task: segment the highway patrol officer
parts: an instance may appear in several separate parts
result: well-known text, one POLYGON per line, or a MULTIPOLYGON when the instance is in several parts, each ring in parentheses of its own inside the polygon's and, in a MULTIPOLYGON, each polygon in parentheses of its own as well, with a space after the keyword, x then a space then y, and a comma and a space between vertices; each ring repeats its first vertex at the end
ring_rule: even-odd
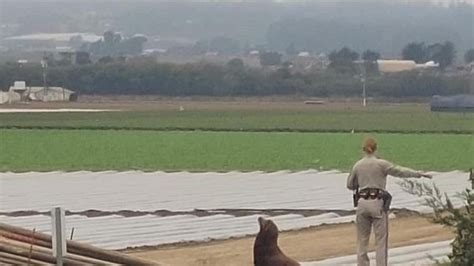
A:
POLYGON ((355 191, 354 204, 357 208, 356 213, 357 237, 357 260, 359 266, 364 266, 370 264, 367 252, 370 235, 372 227, 374 228, 376 247, 376 266, 387 266, 388 239, 388 211, 391 199, 390 195, 386 190, 386 183, 387 175, 399 177, 424 177, 431 178, 431 175, 418 171, 395 165, 385 160, 376 157, 377 143, 375 139, 371 138, 367 138, 363 144, 363 149, 365 156, 355 164, 347 180, 347 188, 355 191))

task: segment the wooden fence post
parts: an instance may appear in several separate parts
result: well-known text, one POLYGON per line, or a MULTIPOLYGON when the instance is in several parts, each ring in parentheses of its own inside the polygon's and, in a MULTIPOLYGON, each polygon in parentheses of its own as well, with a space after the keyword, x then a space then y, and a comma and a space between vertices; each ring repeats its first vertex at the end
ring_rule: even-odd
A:
POLYGON ((66 239, 65 234, 65 212, 63 208, 56 207, 51 210, 52 224, 52 248, 53 254, 56 258, 56 266, 63 266, 64 262, 63 260, 67 253, 66 239))

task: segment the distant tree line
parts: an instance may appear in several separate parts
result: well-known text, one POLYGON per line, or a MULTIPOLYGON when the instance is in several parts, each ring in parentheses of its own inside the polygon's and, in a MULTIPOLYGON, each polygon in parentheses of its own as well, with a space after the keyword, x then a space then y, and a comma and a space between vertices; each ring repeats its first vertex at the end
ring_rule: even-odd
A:
MULTIPOLYGON (((451 7, 447 8, 434 4, 439 1, 406 1, 397 0, 373 1, 303 1, 249 1, 138 1, 132 6, 126 1, 39 1, 33 0, 15 1, 2 1, 2 8, 9 11, 2 13, 2 24, 17 26, 2 28, 3 37, 39 32, 102 32, 109 28, 119 29, 127 36, 140 33, 165 39, 176 38, 187 41, 198 40, 210 40, 217 36, 222 35, 241 41, 241 48, 248 46, 265 45, 267 50, 283 52, 305 51, 319 53, 341 48, 346 45, 360 52, 370 46, 388 57, 397 56, 405 44, 412 41, 423 41, 430 43, 448 40, 456 44, 458 50, 464 52, 472 47, 472 17, 474 6, 464 1, 453 0, 451 7)), ((205 47, 207 52, 207 42, 202 42, 205 47)))
MULTIPOLYGON (((375 75, 379 74, 378 69, 377 60, 381 59, 381 54, 374 50, 367 49, 360 55, 355 51, 347 47, 340 48, 342 49, 332 51, 328 56, 329 62, 329 69, 341 74, 362 74, 375 75)), ((402 58, 405 60, 412 60, 419 64, 423 64, 429 61, 439 64, 439 69, 444 70, 453 64, 456 56, 456 51, 453 43, 447 41, 443 43, 436 43, 428 45, 424 43, 419 43, 413 42, 406 45, 402 51, 402 58)), ((282 64, 281 59, 283 55, 277 52, 268 52, 262 51, 260 54, 260 64, 263 66, 273 66, 282 64)), ((466 63, 474 62, 474 49, 470 49, 465 53, 464 58, 466 63)), ((294 55, 297 53, 292 45, 286 53, 287 56, 294 55)))
POLYGON ((167 53, 174 55, 187 56, 202 55, 208 53, 216 53, 222 55, 236 55, 242 53, 242 49, 241 45, 239 41, 235 39, 223 36, 219 36, 206 40, 201 40, 196 42, 192 45, 184 46, 175 46, 168 49, 167 53))
MULTIPOLYGON (((127 61, 118 61, 81 65, 53 66, 48 68, 48 83, 52 86, 63 86, 83 94, 127 94, 177 96, 199 95, 212 96, 239 96, 281 95, 330 96, 348 96, 356 97, 361 95, 361 80, 349 72, 340 72, 330 69, 326 71, 315 71, 308 73, 292 73, 287 66, 276 67, 274 70, 245 68, 241 59, 233 59, 226 65, 220 65, 203 63, 185 64, 181 65, 165 63, 159 63, 149 58, 137 58, 127 61)), ((368 96, 379 97, 431 96, 436 94, 444 95, 470 92, 470 81, 469 76, 449 76, 437 73, 402 72, 395 74, 375 75, 367 80, 368 96)), ((15 81, 19 80, 26 81, 29 86, 39 86, 43 83, 41 66, 37 64, 27 64, 7 63, 0 66, 0 86, 4 91, 15 81)), ((354 58, 355 54, 348 53, 349 57, 354 58)), ((343 51, 338 56, 349 52, 343 51)))
POLYGON ((433 61, 439 64, 440 68, 444 69, 453 63, 456 55, 454 44, 451 42, 447 41, 444 43, 435 43, 430 45, 426 45, 423 42, 419 43, 413 42, 404 47, 402 51, 402 55, 403 59, 409 60, 413 60, 417 63, 424 63, 429 61, 433 61))
MULTIPOLYGON (((138 55, 142 53, 144 44, 147 40, 146 36, 141 35, 137 35, 127 38, 123 38, 121 34, 117 32, 109 31, 105 31, 102 39, 92 43, 82 43, 77 49, 83 52, 86 52, 95 56, 109 56, 113 57, 117 56, 134 55, 138 55)), ((81 43, 80 40, 75 40, 73 37, 70 41, 72 47, 78 46, 73 43, 81 43)))
POLYGON ((469 64, 470 63, 474 62, 474 49, 471 49, 469 50, 465 53, 464 58, 465 62, 469 64))

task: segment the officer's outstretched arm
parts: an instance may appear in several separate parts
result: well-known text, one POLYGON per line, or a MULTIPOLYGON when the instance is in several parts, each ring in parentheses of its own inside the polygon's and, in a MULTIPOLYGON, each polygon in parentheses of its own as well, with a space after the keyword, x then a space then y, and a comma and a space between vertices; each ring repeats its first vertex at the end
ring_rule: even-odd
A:
POLYGON ((426 175, 423 172, 419 171, 393 164, 387 161, 384 161, 384 167, 386 174, 397 177, 406 178, 414 177, 419 178, 426 175))

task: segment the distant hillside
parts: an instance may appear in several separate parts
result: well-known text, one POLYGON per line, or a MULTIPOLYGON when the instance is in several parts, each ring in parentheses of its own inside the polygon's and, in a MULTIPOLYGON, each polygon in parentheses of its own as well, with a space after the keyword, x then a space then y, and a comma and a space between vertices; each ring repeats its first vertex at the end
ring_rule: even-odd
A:
POLYGON ((82 1, 66 1, 0 0, 1 23, 8 26, 2 29, 2 37, 37 32, 92 32, 100 34, 109 29, 131 35, 138 33, 164 38, 177 38, 190 41, 203 40, 218 36, 226 36, 239 40, 243 47, 264 44, 271 49, 283 51, 291 44, 300 49, 327 52, 344 46, 348 46, 360 51, 368 48, 377 49, 384 55, 391 56, 398 55, 405 44, 412 41, 423 41, 429 43, 451 40, 461 53, 472 47, 474 33, 473 28, 473 6, 466 4, 460 4, 448 8, 441 5, 400 1, 341 1, 301 2, 295 3, 249 2, 239 3, 211 2, 192 3, 184 1, 177 2, 139 1, 132 2, 80 0, 82 1))

